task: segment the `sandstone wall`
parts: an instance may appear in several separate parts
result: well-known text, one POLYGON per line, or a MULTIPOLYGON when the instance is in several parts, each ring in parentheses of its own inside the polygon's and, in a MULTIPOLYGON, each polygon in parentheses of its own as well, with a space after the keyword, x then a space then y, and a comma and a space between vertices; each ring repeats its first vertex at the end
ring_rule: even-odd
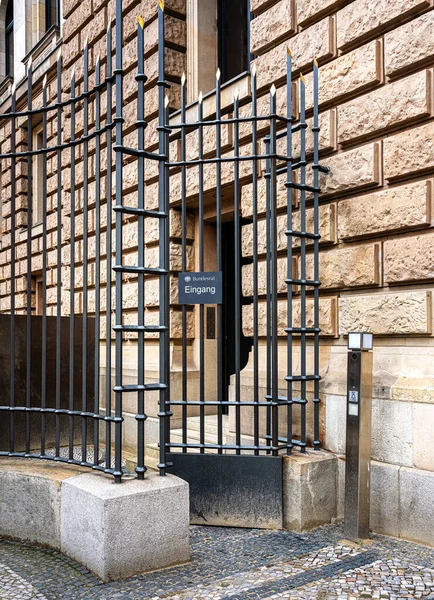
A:
MULTIPOLYGON (((321 366, 323 378, 321 389, 325 403, 324 438, 326 448, 343 455, 345 450, 346 333, 351 330, 372 331, 375 335, 374 370, 373 457, 380 462, 434 472, 434 447, 425 428, 434 421, 434 355, 432 293, 434 276, 433 189, 434 160, 433 147, 434 126, 433 113, 434 19, 433 2, 426 0, 372 2, 368 0, 295 0, 292 4, 282 0, 257 0, 251 3, 256 17, 252 23, 251 40, 260 85, 265 94, 272 82, 278 84, 277 94, 284 96, 285 50, 287 46, 293 51, 296 77, 301 70, 306 78, 307 104, 311 107, 312 76, 310 60, 315 54, 320 64, 320 159, 332 169, 329 176, 321 175, 320 218, 320 278, 322 282, 320 308, 322 335, 321 366)), ((251 216, 252 184, 247 184, 242 188, 243 214, 251 216)), ((243 233, 243 254, 249 257, 252 252, 252 225, 245 225, 243 233)), ((243 270, 243 291, 252 296, 252 266, 246 265, 243 270)), ((245 307, 245 333, 251 334, 252 307, 245 307)), ((286 268, 284 256, 285 238, 283 234, 278 238, 282 256, 282 277, 286 268)), ((260 306, 260 334, 265 334, 265 306, 260 306)), ((264 222, 259 223, 259 246, 263 258, 264 222)), ((285 323, 285 304, 279 305, 279 322, 285 323)), ((259 183, 261 205, 265 181, 259 183)), ((259 265, 261 294, 261 274, 266 268, 264 262, 259 265)), ((287 218, 283 215, 278 219, 283 229, 287 218)), ((307 224, 311 218, 308 200, 307 224)), ((308 255, 307 270, 309 275, 311 260, 308 255)))
MULTIPOLYGON (((434 471, 434 448, 425 426, 434 420, 434 357, 432 301, 434 274, 434 237, 432 217, 434 162, 433 76, 434 58, 434 13, 432 0, 352 0, 252 0, 251 42, 257 68, 261 110, 267 110, 269 86, 276 84, 279 111, 285 108, 285 58, 288 45, 294 54, 294 95, 297 99, 299 73, 306 75, 308 118, 311 124, 312 58, 317 57, 320 67, 320 161, 331 168, 330 176, 321 176, 321 259, 322 392, 326 408, 323 436, 326 447, 340 454, 344 449, 343 427, 345 404, 345 333, 351 329, 371 330, 375 335, 375 432, 374 457, 379 461, 434 471)), ((147 90, 146 99, 146 146, 152 150, 157 148, 157 54, 156 1, 124 0, 125 144, 136 145, 136 39, 137 17, 140 13, 145 21, 147 90)), ((90 86, 94 83, 96 59, 100 56, 104 78, 106 61, 105 34, 108 24, 114 22, 114 1, 94 0, 87 2, 64 0, 63 57, 62 85, 64 98, 68 97, 71 74, 74 68, 78 93, 83 90, 82 47, 88 38, 91 65, 90 86)), ((186 69, 186 41, 185 0, 166 0, 166 51, 170 106, 174 110, 179 107, 181 73, 186 69)), ((17 200, 16 301, 18 310, 25 310, 27 165, 23 160, 16 165, 17 200)), ((55 314, 57 275, 57 163, 54 157, 48 160, 48 314, 55 314)), ((1 171, 2 224, 0 310, 7 312, 10 305, 10 201, 11 169, 6 161, 1 171)), ((75 183, 76 249, 76 312, 83 310, 83 149, 76 151, 75 183)), ((69 251, 71 191, 70 153, 62 153, 63 212, 62 245, 63 314, 69 314, 69 251)), ((90 142, 89 193, 89 314, 95 311, 95 144, 90 142)), ((34 104, 40 106, 42 77, 48 71, 48 97, 54 102, 56 93, 55 67, 56 49, 36 61, 34 104)), ((171 268, 175 277, 180 268, 180 217, 176 207, 171 212, 171 268)), ((242 183, 242 215, 251 217, 252 163, 242 162, 240 168, 242 183)), ((127 264, 136 264, 137 226, 133 219, 125 219, 123 238, 127 264)), ((124 166, 125 205, 137 200, 137 174, 135 162, 127 160, 124 166)), ((146 206, 156 207, 158 190, 156 164, 146 164, 146 206)), ((135 322, 136 280, 129 275, 124 294, 126 322, 135 322)), ((146 222, 146 249, 148 264, 156 266, 158 237, 154 222, 146 222)), ((158 318, 157 280, 147 281, 147 321, 154 324, 158 318)), ((102 192, 102 316, 106 312, 104 288, 107 277, 105 266, 105 233, 107 226, 106 197, 102 192)), ((42 267, 42 239, 40 227, 32 233, 32 272, 38 274, 42 267)), ((180 336, 180 315, 174 278, 171 286, 173 339, 180 336)), ((194 210, 188 224, 188 267, 196 264, 194 210)), ((11 123, 0 123, 0 152, 10 152, 11 123)), ((233 151, 233 131, 229 125, 222 128, 223 154, 229 156, 233 151)), ((250 127, 240 126, 241 152, 246 156, 252 151, 250 127)), ((252 253, 252 225, 245 225, 242 236, 243 252, 247 259, 252 253)), ((101 186, 104 191, 110 171, 107 165, 106 139, 102 140, 101 186)), ((193 200, 197 192, 197 169, 188 169, 187 196, 193 200)), ((180 171, 171 176, 171 200, 174 205, 180 200, 180 171)), ((284 185, 279 182, 279 227, 285 228, 284 185)), ((206 191, 212 193, 215 187, 215 168, 205 167, 206 191)), ((18 126, 17 148, 24 151, 27 137, 24 119, 18 126)), ((259 165, 260 217, 264 209, 264 165, 259 165)), ((243 268, 243 292, 251 295, 251 265, 243 268)), ((241 115, 250 115, 248 85, 241 97, 241 115)), ((205 137, 205 155, 213 155, 215 140, 212 130, 205 137)), ((230 165, 223 167, 222 183, 231 186, 233 171, 230 165)), ((197 156, 197 140, 192 134, 187 149, 190 158, 197 156)), ((18 86, 18 105, 25 107, 26 82, 18 86)), ((69 139, 69 111, 64 112, 62 139, 69 139)), ((58 129, 53 115, 49 120, 49 137, 52 144, 58 129)), ((192 340, 195 335, 194 312, 189 312, 188 333, 192 340)), ((179 144, 174 135, 170 150, 172 158, 179 158, 179 144)), ((77 136, 83 129, 83 110, 76 112, 77 136)), ((3 113, 10 107, 10 96, 6 92, 1 99, 3 113)), ((279 250, 283 260, 286 238, 280 235, 279 250)), ((245 334, 249 335, 249 310, 247 306, 245 334)), ((90 108, 90 128, 94 126, 95 112, 90 108)), ((295 245, 295 271, 298 267, 298 250, 295 245)), ((103 120, 107 97, 102 94, 103 120)), ((262 245, 260 270, 265 269, 262 245)), ((278 317, 285 322, 283 303, 278 317)), ((312 138, 308 136, 308 152, 312 152, 312 138)), ((311 222, 311 198, 306 221, 311 222)), ((103 318, 100 338, 106 336, 103 318)), ((264 223, 259 225, 262 244, 264 223)), ((295 223, 300 217, 295 203, 295 223)), ((262 316, 260 332, 265 330, 262 316)))

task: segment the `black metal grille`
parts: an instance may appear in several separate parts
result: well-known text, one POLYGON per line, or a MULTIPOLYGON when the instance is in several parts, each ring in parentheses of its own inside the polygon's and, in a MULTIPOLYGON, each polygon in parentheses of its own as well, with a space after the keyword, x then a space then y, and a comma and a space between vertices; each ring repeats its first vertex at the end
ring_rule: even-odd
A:
POLYGON ((58 55, 56 98, 49 98, 46 80, 42 88, 42 105, 35 107, 32 65, 28 67, 27 107, 17 111, 17 95, 13 88, 10 112, 0 115, 0 121, 10 123, 10 151, 0 155, 3 170, 10 168, 10 315, 0 315, 0 327, 7 343, 0 349, 3 375, 1 404, 0 455, 39 458, 82 465, 111 474, 118 484, 123 476, 123 394, 135 394, 137 401, 137 478, 145 478, 145 446, 146 396, 149 391, 159 393, 159 468, 162 476, 170 466, 170 451, 204 453, 210 451, 277 455, 298 445, 303 453, 307 447, 306 408, 310 381, 313 386, 314 448, 320 447, 319 420, 319 173, 318 142, 318 64, 313 66, 313 184, 307 184, 305 82, 300 78, 300 120, 294 125, 292 89, 292 58, 288 52, 286 115, 277 114, 277 91, 272 87, 268 114, 259 114, 256 72, 252 73, 251 115, 241 117, 238 95, 230 107, 222 107, 222 92, 219 71, 216 78, 215 114, 204 117, 202 98, 197 105, 197 118, 187 121, 186 80, 182 78, 180 122, 174 125, 165 97, 164 4, 159 1, 158 152, 146 151, 145 128, 144 22, 139 18, 137 36, 137 149, 124 145, 123 91, 124 87, 122 0, 116 0, 115 47, 110 26, 107 32, 107 54, 104 77, 100 59, 90 66, 88 45, 84 47, 82 92, 78 93, 74 71, 66 98, 62 93, 62 58, 58 55), (218 305, 216 323, 217 357, 217 398, 206 398, 205 307, 199 305, 199 396, 193 400, 188 381, 187 336, 189 307, 182 305, 182 375, 181 398, 170 398, 170 176, 177 171, 181 173, 182 269, 187 272, 187 223, 192 204, 187 192, 188 169, 197 168, 197 187, 199 271, 205 271, 205 237, 206 179, 209 167, 215 169, 216 269, 223 270, 223 167, 229 164, 233 169, 234 294, 233 298, 235 371, 233 375, 233 399, 226 399, 223 383, 225 346, 223 306, 218 305), (245 401, 241 393, 242 292, 241 191, 247 176, 240 171, 246 163, 251 164, 253 245, 252 260, 253 286, 253 374, 252 397, 245 401), (266 165, 266 310, 267 318, 265 395, 260 384, 261 359, 259 322, 260 286, 258 237, 259 167, 266 165), (277 182, 280 175, 286 174, 286 294, 281 293, 279 275, 277 182), (159 265, 147 266, 145 252, 145 219, 157 220, 159 231, 159 265), (145 281, 150 277, 159 279, 159 323, 146 323, 145 281), (159 380, 147 383, 145 346, 148 333, 159 337, 159 380), (158 162, 158 208, 146 208, 145 161, 158 162), (137 382, 124 384, 125 336, 137 338, 137 382), (137 277, 137 322, 125 320, 124 283, 129 276, 137 277), (137 172, 137 203, 125 204, 124 171, 126 159, 135 161, 137 172), (123 235, 126 218, 137 226, 137 264, 130 264, 126 257, 123 235), (286 396, 280 393, 278 338, 287 335, 286 396), (188 442, 189 408, 199 407, 200 424, 199 443, 188 442), (209 408, 217 412, 217 443, 206 443, 205 417, 209 408), (182 442, 170 442, 172 407, 181 406, 182 442), (17 171, 27 167, 25 211, 18 204, 17 171), (227 410, 234 412, 235 441, 224 440, 223 419, 227 410), (39 199, 41 259, 35 268, 34 229, 39 199), (240 148, 240 125, 251 126, 251 152, 245 155, 240 148), (229 156, 224 152, 222 129, 229 126, 233 129, 233 153, 229 156), (244 442, 242 423, 247 411, 253 412, 251 442, 244 442), (187 137, 197 131, 198 158, 188 160, 187 137), (282 332, 278 323, 279 300, 285 297, 287 305, 287 326, 282 332), (306 210, 308 192, 312 194, 314 231, 307 231, 306 210), (41 157, 41 186, 34 197, 34 158, 41 157), (215 152, 204 152, 204 137, 209 130, 215 130, 215 152), (22 239, 23 214, 26 243, 25 270, 16 253, 22 239), (293 193, 299 193, 300 230, 294 228, 293 193), (307 243, 313 244, 313 280, 307 277, 307 243), (300 160, 292 159, 292 137, 300 132, 300 160), (169 160, 170 143, 180 139, 180 160, 169 160), (307 327, 307 295, 313 294, 313 327, 307 327), (300 301, 300 325, 294 326, 292 305, 295 297, 300 301), (293 405, 299 407, 300 435, 293 434, 293 405), (293 273, 295 239, 299 244, 300 274, 293 273), (294 369, 293 352, 296 338, 300 354, 300 370, 294 369), (36 126, 42 133, 41 148, 32 145, 36 126), (280 154, 276 147, 281 138, 287 139, 286 153, 280 154), (56 183, 54 191, 48 191, 49 166, 56 183), (308 370, 307 355, 313 351, 313 371, 308 370), (90 231, 90 211, 94 211, 94 232, 90 231), (40 316, 34 311, 40 289, 40 316), (17 304, 18 290, 25 295, 25 302, 17 304), (54 251, 48 244, 48 235, 56 240, 54 251), (261 431, 261 413, 265 413, 265 431, 261 431), (265 152, 260 150, 266 125, 265 152), (103 346, 105 353, 105 369, 101 368, 103 346), (105 329, 105 343, 100 345, 101 332, 105 329), (24 120, 26 140, 21 139, 24 120))
POLYGON ((197 104, 197 118, 187 120, 186 99, 186 79, 182 79, 180 123, 166 124, 174 139, 180 137, 181 160, 168 162, 170 169, 181 169, 182 253, 182 270, 187 271, 186 249, 187 245, 186 226, 187 214, 194 204, 187 191, 187 170, 197 166, 197 204, 199 271, 205 271, 204 211, 205 197, 204 166, 215 165, 216 259, 217 272, 222 270, 222 168, 225 163, 233 165, 233 223, 235 276, 233 280, 225 284, 233 286, 235 366, 233 377, 233 399, 226 400, 223 390, 223 373, 224 353, 222 305, 217 305, 217 399, 206 398, 206 379, 213 374, 205 368, 205 307, 199 304, 199 398, 193 401, 188 382, 187 306, 182 305, 182 398, 166 402, 169 407, 182 406, 182 442, 166 442, 166 448, 172 452, 193 452, 202 454, 209 452, 243 454, 247 452, 277 456, 283 451, 290 455, 295 445, 304 453, 307 446, 307 424, 308 384, 312 381, 313 407, 313 448, 320 449, 319 340, 319 171, 328 171, 319 165, 318 64, 313 62, 313 165, 312 182, 307 183, 305 80, 301 74, 299 83, 300 117, 298 123, 294 125, 292 87, 292 57, 288 50, 287 61, 287 78, 286 115, 277 114, 277 92, 273 84, 270 93, 268 114, 259 114, 256 71, 251 76, 251 115, 240 117, 240 100, 236 92, 232 105, 225 109, 226 115, 222 116, 222 95, 219 70, 216 77, 215 114, 204 119, 202 97, 197 104), (253 200, 252 205, 253 245, 252 259, 253 279, 253 337, 252 341, 253 367, 251 398, 243 400, 241 390, 241 351, 242 317, 241 277, 243 261, 241 250, 241 189, 243 182, 239 167, 246 162, 252 165, 253 200), (258 244, 258 167, 265 160, 266 200, 265 216, 266 226, 266 366, 260 356, 259 309, 260 298, 258 244), (287 261, 286 294, 281 293, 278 272, 278 260, 282 253, 278 248, 277 180, 281 174, 286 174, 286 213, 287 261), (188 442, 188 421, 189 407, 199 407, 199 441, 188 442), (217 413, 217 443, 206 442, 206 411, 213 407, 217 413), (228 444, 223 435, 223 411, 234 411, 234 442, 228 444), (284 383, 279 375, 279 338, 287 334, 287 362, 284 383), (229 156, 222 154, 222 126, 233 127, 233 155, 229 156), (240 151, 240 124, 251 126, 251 153, 245 154, 240 151), (214 156, 204 158, 204 131, 214 130, 216 144, 214 156), (198 157, 192 161, 187 158, 186 135, 197 131, 198 157), (286 297, 287 325, 283 331, 279 324, 279 298, 286 297), (307 231, 306 213, 307 196, 310 192, 313 209, 313 231, 307 231), (313 278, 307 278, 307 244, 313 241, 313 278), (299 229, 294 228, 293 195, 296 190, 299 195, 299 229), (313 289, 313 326, 307 327, 307 300, 313 289), (296 161, 293 157, 292 138, 298 131, 300 138, 300 158, 296 161), (252 424, 247 436, 250 441, 243 441, 244 420, 248 419, 247 411, 253 411, 252 424), (299 276, 293 273, 294 246, 299 242, 299 276), (295 327, 293 319, 293 299, 299 302, 300 324, 295 327), (294 404, 299 410, 299 435, 294 435, 293 416, 294 404), (298 371, 292 360, 296 339, 300 354, 300 366, 298 371), (261 398, 260 369, 266 370, 266 392, 261 398), (277 144, 279 139, 287 139, 286 153, 278 153, 277 144), (265 432, 260 432, 260 411, 265 411, 265 432), (313 355, 313 370, 308 369, 308 354, 313 355), (257 129, 269 131, 263 141, 257 129), (258 144, 265 140, 265 153, 260 152, 258 144), (278 391, 286 384, 286 396, 278 391), (294 173, 298 173, 298 181, 294 180, 294 173))

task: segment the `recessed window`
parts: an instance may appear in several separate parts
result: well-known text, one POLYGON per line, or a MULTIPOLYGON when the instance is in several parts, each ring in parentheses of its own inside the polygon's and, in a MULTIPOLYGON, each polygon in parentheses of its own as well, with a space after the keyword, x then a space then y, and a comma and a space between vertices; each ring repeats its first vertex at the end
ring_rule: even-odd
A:
POLYGON ((34 17, 33 20, 33 43, 34 45, 44 36, 46 32, 50 30, 53 25, 59 25, 59 0, 40 0, 33 4, 34 17))
MULTIPOLYGON (((33 208, 32 213, 32 219, 33 225, 41 223, 43 219, 43 193, 44 187, 43 183, 44 177, 44 154, 33 155, 32 164, 32 204, 33 208)), ((43 134, 42 127, 40 126, 32 131, 33 150, 43 149, 43 134)))
POLYGON ((13 10, 13 0, 9 0, 7 4, 6 12, 5 25, 5 73, 6 77, 13 77, 14 57, 14 42, 13 31, 14 27, 13 23, 14 19, 13 10))
POLYGON ((248 0, 188 0, 187 17, 188 101, 193 103, 197 98, 200 91, 205 94, 215 89, 215 75, 218 66, 221 72, 221 82, 225 83, 248 70, 250 57, 249 44, 249 31, 250 13, 248 0))
POLYGON ((248 7, 248 2, 244 1, 224 0, 218 0, 218 18, 217 22, 218 30, 218 41, 219 63, 223 84, 249 69, 248 28, 249 28, 248 7))

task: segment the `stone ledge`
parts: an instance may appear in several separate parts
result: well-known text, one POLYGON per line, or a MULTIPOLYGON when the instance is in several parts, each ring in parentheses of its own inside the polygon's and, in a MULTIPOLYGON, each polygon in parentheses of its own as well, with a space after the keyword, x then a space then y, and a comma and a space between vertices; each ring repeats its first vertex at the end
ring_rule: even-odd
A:
POLYGON ((130 480, 115 486, 110 476, 90 472, 86 469, 33 460, 13 460, 0 458, 0 536, 36 544, 57 549, 81 563, 105 582, 184 563, 189 560, 189 488, 187 483, 173 476, 160 477, 158 473, 147 474, 145 481, 130 480))

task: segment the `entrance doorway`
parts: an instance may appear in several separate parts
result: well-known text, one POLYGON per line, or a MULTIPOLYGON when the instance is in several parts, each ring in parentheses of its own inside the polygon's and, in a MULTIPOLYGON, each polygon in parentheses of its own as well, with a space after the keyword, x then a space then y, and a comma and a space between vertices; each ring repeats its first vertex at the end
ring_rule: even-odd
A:
MULTIPOLYGON (((236 283, 241 289, 241 271, 236 278, 236 267, 234 259, 235 253, 234 221, 226 221, 222 226, 222 255, 223 277, 223 304, 222 308, 223 328, 223 396, 222 400, 225 402, 229 401, 229 389, 231 376, 235 373, 236 369, 235 364, 236 359, 235 352, 235 307, 234 292, 236 283)), ((253 343, 252 339, 243 335, 242 326, 241 321, 240 344, 240 365, 242 369, 246 366, 253 343)), ((224 414, 229 413, 227 404, 224 408, 224 414)), ((242 304, 247 302, 242 296, 242 291, 239 292, 242 299, 242 304)))

